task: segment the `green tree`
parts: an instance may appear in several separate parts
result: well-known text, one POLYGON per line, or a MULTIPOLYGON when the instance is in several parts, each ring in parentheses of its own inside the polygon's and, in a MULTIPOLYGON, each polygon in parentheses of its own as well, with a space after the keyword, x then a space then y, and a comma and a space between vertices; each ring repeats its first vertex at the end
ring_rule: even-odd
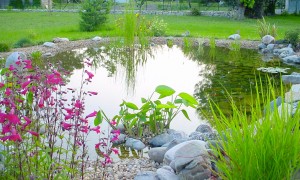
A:
POLYGON ((232 6, 236 9, 236 19, 244 19, 245 9, 248 8, 253 8, 255 1, 256 0, 225 0, 225 2, 232 6))
POLYGON ((11 0, 9 4, 9 6, 10 6, 17 9, 24 9, 24 5, 22 1, 23 0, 11 0))

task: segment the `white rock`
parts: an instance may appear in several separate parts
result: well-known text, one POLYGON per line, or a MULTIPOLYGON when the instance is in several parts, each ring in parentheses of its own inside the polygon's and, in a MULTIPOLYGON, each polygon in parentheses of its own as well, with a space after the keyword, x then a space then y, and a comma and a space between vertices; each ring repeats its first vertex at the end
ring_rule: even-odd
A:
POLYGON ((232 35, 231 35, 227 38, 233 40, 238 40, 242 37, 238 34, 234 34, 232 35))
POLYGON ((266 36, 262 37, 262 42, 267 45, 273 42, 275 42, 275 38, 273 36, 269 35, 264 35, 266 36))
POLYGON ((58 38, 54 38, 53 41, 54 43, 67 42, 70 40, 67 38, 62 38, 56 37, 58 38))
POLYGON ((94 41, 100 41, 102 38, 98 36, 95 37, 91 39, 94 41))
POLYGON ((48 47, 54 48, 55 46, 56 45, 52 42, 45 42, 43 45, 43 46, 48 47))
POLYGON ((18 69, 19 70, 23 69, 22 68, 22 67, 16 65, 16 62, 20 60, 25 60, 27 59, 27 55, 26 57, 25 53, 21 52, 14 52, 8 56, 6 60, 5 67, 7 68, 11 66, 9 65, 11 65, 18 69))

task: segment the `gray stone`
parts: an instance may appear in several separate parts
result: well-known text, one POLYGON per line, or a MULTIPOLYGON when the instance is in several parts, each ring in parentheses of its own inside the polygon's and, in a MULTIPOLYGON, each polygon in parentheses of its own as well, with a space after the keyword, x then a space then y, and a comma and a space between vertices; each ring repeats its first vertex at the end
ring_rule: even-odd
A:
POLYGON ((183 33, 182 36, 182 37, 186 37, 190 36, 190 32, 188 31, 187 31, 183 33))
POLYGON ((186 166, 194 159, 201 156, 208 156, 208 154, 207 150, 205 146, 207 144, 203 141, 197 140, 190 140, 192 141, 187 141, 179 144, 168 150, 165 154, 164 158, 164 162, 166 165, 170 165, 175 171, 175 172, 179 172, 180 171, 186 166))
POLYGON ((294 84, 300 84, 300 75, 298 74, 292 74, 290 75, 282 75, 282 81, 287 84, 289 83, 294 84))
POLYGON ((296 92, 300 92, 300 84, 293 84, 291 88, 291 91, 296 92))
POLYGON ((118 124, 116 127, 117 130, 120 130, 121 133, 125 133, 125 129, 126 130, 124 125, 122 124, 118 124))
POLYGON ((174 139, 173 136, 167 133, 163 133, 163 134, 158 135, 152 138, 149 142, 150 146, 155 147, 160 147, 165 144, 173 140, 174 139))
POLYGON ((189 140, 199 140, 204 141, 213 140, 217 138, 216 134, 214 132, 210 133, 202 133, 195 131, 197 132, 192 132, 189 136, 189 140))
POLYGON ((262 43, 258 45, 258 49, 261 50, 267 48, 267 46, 263 43, 262 43))
POLYGON ((172 130, 174 129, 169 129, 168 128, 167 133, 173 137, 173 139, 183 139, 188 137, 186 133, 182 131, 172 130))
POLYGON ((241 36, 238 34, 233 34, 229 36, 228 39, 234 40, 238 40, 241 39, 241 36))
POLYGON ((170 142, 166 144, 167 146, 166 145, 168 151, 170 149, 177 145, 186 141, 188 141, 188 139, 186 138, 182 139, 174 139, 170 142))
POLYGON ((288 91, 290 92, 286 92, 285 95, 285 102, 290 103, 298 101, 300 101, 300 92, 288 91))
POLYGON ((48 52, 46 53, 45 53, 41 56, 46 57, 53 57, 54 55, 52 53, 48 52))
POLYGON ((144 143, 139 140, 131 138, 128 138, 125 143, 125 146, 136 150, 141 150, 145 148, 146 147, 144 143))
POLYGON ((24 68, 19 66, 16 63, 16 62, 21 60, 25 60, 27 59, 27 55, 26 57, 25 53, 21 52, 14 52, 8 56, 6 60, 5 67, 7 68, 11 67, 9 66, 11 65, 19 70, 21 70, 24 68))
POLYGON ((300 63, 300 57, 299 57, 296 55, 291 55, 293 56, 288 56, 283 58, 283 61, 287 63, 300 63))
POLYGON ((262 48, 262 53, 265 54, 272 52, 268 49, 266 48, 264 48, 263 50, 262 48))
POLYGON ((268 44, 267 47, 268 50, 271 51, 274 49, 275 45, 276 44, 268 44))
POLYGON ((157 173, 156 172, 148 171, 143 171, 145 172, 140 172, 135 176, 134 180, 159 180, 157 176, 157 173))
POLYGON ((95 37, 91 39, 94 41, 100 41, 102 38, 98 36, 95 37))
POLYGON ((278 113, 281 118, 284 119, 283 115, 284 116, 286 117, 284 118, 289 118, 291 116, 295 113, 294 105, 293 105, 286 103, 285 104, 281 104, 278 108, 278 113))
POLYGON ((210 169, 211 167, 209 159, 205 157, 201 156, 194 158, 185 168, 178 173, 179 179, 194 180, 206 180, 210 178, 211 177, 211 173, 210 169))
POLYGON ((179 180, 179 178, 175 173, 173 169, 169 166, 164 166, 160 168, 156 171, 158 179, 161 180, 179 180))
POLYGON ((295 53, 292 48, 288 47, 284 48, 283 48, 278 51, 280 59, 281 58, 283 58, 294 55, 295 53))
POLYGON ((264 35, 266 36, 262 37, 262 43, 266 44, 267 45, 275 42, 275 38, 273 36, 269 35, 264 35))
POLYGON ((114 141, 113 142, 114 145, 117 145, 125 143, 127 136, 126 135, 121 133, 118 137, 118 140, 114 141))
MULTIPOLYGON (((273 112, 275 108, 275 104, 276 102, 276 107, 279 107, 282 103, 282 99, 283 98, 279 97, 277 99, 270 102, 270 111, 273 112)), ((266 113, 267 109, 267 107, 264 108, 264 113, 266 113)))
POLYGON ((149 158, 154 161, 160 163, 162 163, 164 158, 164 156, 167 150, 167 147, 154 147, 156 148, 151 148, 148 152, 149 158))
POLYGON ((56 46, 53 42, 45 42, 43 45, 43 46, 53 48, 56 46))
POLYGON ((53 41, 55 43, 65 42, 69 42, 69 39, 68 38, 64 38, 56 37, 58 38, 54 38, 53 41))
POLYGON ((212 133, 213 131, 213 130, 210 125, 206 124, 200 124, 196 129, 197 132, 204 133, 212 133))

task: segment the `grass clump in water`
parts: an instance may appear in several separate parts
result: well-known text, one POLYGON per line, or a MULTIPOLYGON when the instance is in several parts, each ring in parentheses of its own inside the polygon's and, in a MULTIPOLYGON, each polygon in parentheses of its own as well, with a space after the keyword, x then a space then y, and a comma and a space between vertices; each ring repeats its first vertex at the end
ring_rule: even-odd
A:
MULTIPOLYGON (((299 170, 299 165, 300 145, 299 147, 300 137, 299 123, 300 115, 299 108, 292 114, 293 105, 283 102, 278 108, 276 102, 273 106, 270 101, 276 98, 273 83, 269 80, 268 90, 263 91, 262 84, 257 82, 256 86, 257 96, 252 98, 250 115, 244 110, 239 109, 231 99, 231 102, 233 114, 229 117, 225 116, 220 108, 214 109, 215 104, 211 102, 213 114, 212 122, 220 135, 220 145, 216 147, 212 146, 214 154, 218 157, 215 161, 219 176, 224 179, 291 179, 297 170, 299 170), (267 104, 263 112, 260 104, 267 104)), ((281 95, 283 98, 283 87, 281 84, 281 95)))

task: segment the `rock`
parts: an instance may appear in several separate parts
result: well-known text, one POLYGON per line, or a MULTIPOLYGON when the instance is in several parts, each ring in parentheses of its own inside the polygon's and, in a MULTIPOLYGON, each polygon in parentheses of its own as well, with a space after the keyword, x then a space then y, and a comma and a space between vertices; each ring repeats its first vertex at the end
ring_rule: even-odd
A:
POLYGON ((125 133, 125 129, 126 130, 124 125, 120 123, 120 125, 119 123, 116 127, 117 130, 120 130, 120 133, 125 133))
POLYGON ((232 35, 231 35, 227 38, 233 40, 238 40, 242 37, 238 34, 234 34, 232 35))
POLYGON ((150 146, 155 147, 160 147, 165 144, 173 140, 174 139, 173 136, 167 133, 163 133, 163 134, 158 135, 152 138, 149 142, 150 146))
MULTIPOLYGON (((276 107, 279 107, 282 103, 282 98, 281 97, 277 97, 277 99, 270 102, 270 111, 273 112, 275 108, 275 104, 276 102, 276 107)), ((266 113, 267 109, 267 107, 264 108, 264 113, 266 113)))
POLYGON ((295 53, 292 48, 288 47, 284 48, 283 48, 279 50, 278 49, 279 57, 282 58, 283 58, 294 55, 295 53))
POLYGON ((296 109, 294 109, 294 105, 293 105, 286 103, 285 104, 281 104, 278 108, 278 111, 279 117, 284 118, 283 116, 287 116, 285 117, 287 118, 291 116, 295 113, 296 109))
POLYGON ((266 44, 267 45, 275 42, 275 38, 273 36, 269 35, 264 35, 266 36, 262 37, 262 43, 266 44))
POLYGON ((267 48, 267 46, 263 43, 262 43, 258 45, 258 49, 261 50, 267 48))
POLYGON ((208 157, 208 153, 206 147, 205 148, 206 143, 204 141, 196 140, 190 140, 192 141, 187 141, 179 144, 168 150, 165 154, 164 158, 164 162, 166 165, 170 165, 175 171, 176 173, 180 171, 192 161, 197 158, 203 156, 204 156, 208 157))
POLYGON ((167 147, 166 145, 168 151, 170 149, 177 145, 186 141, 188 141, 188 138, 184 138, 186 139, 173 139, 171 142, 167 143, 167 147))
POLYGON ((12 53, 7 57, 5 65, 6 68, 9 68, 10 66, 11 65, 19 70, 21 70, 24 68, 19 66, 15 63, 20 60, 25 60, 27 59, 27 55, 26 57, 25 53, 21 52, 14 52, 12 53))
POLYGON ((195 131, 197 132, 192 132, 189 136, 189 140, 199 140, 204 141, 213 140, 217 138, 216 134, 212 132, 213 133, 202 133, 195 131))
POLYGON ((52 42, 45 42, 43 45, 43 46, 53 48, 55 47, 55 44, 52 42))
POLYGON ((300 84, 293 84, 291 88, 291 91, 294 92, 300 92, 300 84))
POLYGON ((277 40, 276 39, 275 44, 285 44, 289 42, 286 40, 277 40))
POLYGON ((274 49, 275 45, 276 44, 269 44, 268 43, 267 48, 270 52, 274 49))
POLYGON ((172 130, 174 129, 168 129, 167 132, 169 134, 174 138, 172 139, 183 139, 188 137, 186 133, 182 131, 172 130))
POLYGON ((154 161, 160 163, 162 163, 164 158, 164 156, 167 150, 167 147, 154 147, 156 148, 151 148, 148 152, 149 158, 154 161))
POLYGON ((145 148, 146 147, 144 143, 139 140, 131 138, 128 138, 125 143, 125 146, 136 150, 141 150, 145 148))
POLYGON ((118 140, 114 141, 113 142, 114 145, 117 145, 125 143, 127 136, 126 135, 121 133, 118 137, 118 140))
POLYGON ((175 173, 173 169, 169 166, 164 166, 160 168, 156 171, 158 179, 161 180, 179 180, 179 178, 175 173))
POLYGON ((54 55, 52 53, 48 52, 49 53, 45 53, 41 56, 46 57, 53 57, 54 55))
POLYGON ((94 41, 100 41, 102 38, 98 36, 95 37, 91 39, 94 41))
POLYGON ((144 172, 140 172, 135 176, 134 180, 159 180, 157 177, 157 173, 155 172, 150 171, 146 171, 144 172))
POLYGON ((300 74, 293 74, 289 75, 282 75, 282 81, 286 84, 290 83, 293 84, 300 84, 300 74))
POLYGON ((300 63, 300 57, 299 57, 296 55, 291 55, 293 56, 288 56, 283 58, 283 61, 287 63, 300 63))
POLYGON ((178 173, 178 175, 179 179, 194 180, 205 180, 210 179, 211 175, 210 167, 211 169, 211 167, 209 159, 204 157, 205 156, 199 156, 201 157, 197 157, 190 162, 185 168, 178 173))
POLYGON ((210 125, 206 124, 201 124, 196 128, 196 132, 205 133, 212 133, 213 131, 213 130, 210 125))
POLYGON ((187 31, 183 33, 182 36, 182 37, 186 37, 190 36, 190 32, 188 31, 187 31))
POLYGON ((288 91, 290 92, 286 92, 285 95, 285 102, 290 103, 298 101, 300 101, 300 92, 288 91))
POLYGON ((263 48, 265 49, 262 49, 262 53, 265 54, 272 52, 267 48, 263 48))
POLYGON ((65 42, 69 42, 69 39, 67 38, 62 38, 56 37, 58 38, 54 38, 53 41, 55 43, 65 42))

